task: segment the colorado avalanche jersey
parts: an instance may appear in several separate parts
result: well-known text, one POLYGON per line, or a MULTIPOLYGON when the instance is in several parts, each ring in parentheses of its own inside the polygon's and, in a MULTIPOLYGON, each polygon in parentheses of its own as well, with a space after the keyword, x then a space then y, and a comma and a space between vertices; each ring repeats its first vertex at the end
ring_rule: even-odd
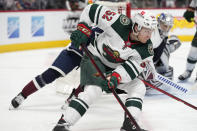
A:
POLYGON ((149 39, 146 44, 141 43, 138 41, 134 41, 130 39, 131 32, 132 22, 127 16, 121 14, 121 15, 106 7, 100 5, 94 4, 92 5, 88 5, 84 10, 80 18, 80 22, 84 22, 86 23, 90 26, 96 26, 103 30, 104 32, 97 37, 88 47, 89 51, 93 54, 100 58, 101 61, 107 66, 111 68, 114 68, 114 71, 120 74, 122 79, 121 83, 122 82, 129 82, 129 81, 134 79, 142 72, 144 68, 143 69, 142 63, 146 61, 147 60, 152 61, 153 50, 152 45, 152 43, 149 39))

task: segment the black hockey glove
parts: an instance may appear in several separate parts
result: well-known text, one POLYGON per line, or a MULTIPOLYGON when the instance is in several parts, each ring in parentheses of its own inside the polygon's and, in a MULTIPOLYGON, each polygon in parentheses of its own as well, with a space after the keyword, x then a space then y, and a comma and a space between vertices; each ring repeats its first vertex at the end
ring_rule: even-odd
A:
POLYGON ((102 87, 102 88, 106 93, 110 93, 111 92, 110 88, 112 88, 116 89, 119 84, 120 84, 121 78, 121 77, 118 73, 114 72, 113 73, 107 76, 107 80, 106 80, 101 83, 102 87))
POLYGON ((82 22, 77 25, 77 30, 73 31, 70 37, 71 40, 75 48, 79 49, 79 48, 81 44, 85 44, 87 43, 90 36, 92 32, 90 28, 86 23, 82 22))
POLYGON ((194 18, 194 13, 195 9, 191 7, 189 7, 184 13, 183 17, 189 22, 192 22, 194 18))

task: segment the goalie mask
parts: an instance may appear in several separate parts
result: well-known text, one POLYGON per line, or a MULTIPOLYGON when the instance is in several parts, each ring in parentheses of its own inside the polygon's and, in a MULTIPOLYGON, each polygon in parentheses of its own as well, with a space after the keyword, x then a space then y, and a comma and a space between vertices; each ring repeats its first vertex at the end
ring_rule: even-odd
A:
MULTIPOLYGON (((132 25, 132 30, 134 30, 134 26, 137 25, 137 28, 139 32, 142 28, 143 27, 153 30, 157 27, 157 21, 155 17, 155 16, 150 13, 146 11, 141 11, 137 13, 132 17, 133 27, 132 25)), ((138 32, 133 32, 137 35, 138 35, 138 32)))
POLYGON ((167 13, 161 13, 158 18, 158 27, 161 37, 163 37, 163 38, 167 36, 168 36, 168 34, 173 25, 174 22, 173 17, 171 14, 167 13))

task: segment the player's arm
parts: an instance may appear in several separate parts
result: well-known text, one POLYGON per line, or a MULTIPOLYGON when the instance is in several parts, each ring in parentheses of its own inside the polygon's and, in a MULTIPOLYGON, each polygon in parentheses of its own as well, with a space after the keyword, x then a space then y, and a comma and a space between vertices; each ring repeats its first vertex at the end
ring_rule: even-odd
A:
POLYGON ((96 26, 103 30, 104 30, 109 27, 118 19, 120 15, 116 12, 115 12, 109 8, 101 5, 95 4, 91 4, 93 5, 88 5, 83 11, 80 18, 80 22, 84 22, 88 24, 90 26, 96 26))
POLYGON ((77 26, 77 30, 73 31, 70 38, 73 44, 77 49, 79 48, 81 44, 86 44, 90 38, 92 33, 91 26, 96 26, 102 30, 104 30, 109 27, 118 19, 120 15, 114 12, 110 9, 106 7, 100 5, 94 4, 90 5, 88 5, 83 11, 81 15, 79 24, 77 26))
POLYGON ((138 58, 132 58, 132 57, 126 61, 115 69, 114 72, 118 72, 116 73, 120 74, 121 79, 121 83, 125 83, 135 79, 136 77, 140 75, 140 74, 143 70, 145 66, 142 64, 143 62, 140 57, 138 58))
POLYGON ((194 0, 192 0, 192 1, 187 9, 184 13, 183 16, 188 22, 192 22, 194 18, 194 13, 197 6, 196 4, 197 2, 194 0))

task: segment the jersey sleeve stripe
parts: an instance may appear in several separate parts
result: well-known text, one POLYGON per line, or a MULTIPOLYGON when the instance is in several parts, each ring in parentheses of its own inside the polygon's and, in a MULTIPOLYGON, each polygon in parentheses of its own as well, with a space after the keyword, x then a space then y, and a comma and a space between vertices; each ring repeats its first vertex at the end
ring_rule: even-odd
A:
POLYGON ((139 75, 139 73, 138 69, 137 69, 135 64, 137 63, 135 61, 131 62, 129 59, 128 61, 134 68, 138 75, 139 75))
POLYGON ((139 74, 139 72, 136 67, 133 63, 134 62, 128 61, 125 62, 133 69, 133 70, 137 77, 139 74))
POLYGON ((94 20, 97 8, 100 6, 96 4, 93 4, 90 8, 89 15, 90 19, 94 24, 94 20))
POLYGON ((123 67, 129 75, 132 80, 135 79, 138 74, 137 73, 130 63, 126 62, 122 64, 123 67))
POLYGON ((103 6, 102 5, 99 9, 98 13, 97 14, 96 20, 96 24, 98 24, 99 17, 101 10, 103 6))

